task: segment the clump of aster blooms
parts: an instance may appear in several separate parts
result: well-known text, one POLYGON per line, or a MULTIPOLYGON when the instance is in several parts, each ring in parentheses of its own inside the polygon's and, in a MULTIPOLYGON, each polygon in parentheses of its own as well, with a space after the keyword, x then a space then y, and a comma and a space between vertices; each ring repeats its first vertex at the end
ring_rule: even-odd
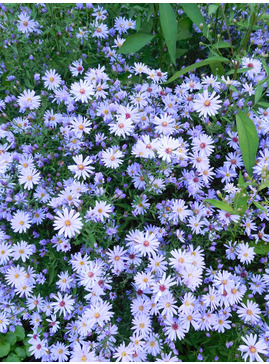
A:
MULTIPOLYGON (((162 84, 167 80, 167 73, 147 65, 132 57, 125 57, 115 52, 135 27, 135 20, 119 15, 112 25, 106 21, 109 14, 102 5, 78 4, 69 14, 90 12, 91 20, 88 28, 73 24, 65 32, 72 31, 81 46, 90 41, 98 48, 97 56, 106 56, 106 66, 99 64, 95 66, 82 55, 71 59, 65 70, 53 69, 49 59, 27 86, 21 85, 17 92, 9 91, 0 105, 10 120, 1 126, 0 133, 0 332, 4 334, 19 324, 31 329, 27 333, 29 350, 35 359, 43 361, 160 361, 215 360, 205 348, 212 342, 217 342, 216 357, 232 352, 233 359, 269 360, 269 282, 268 249, 260 250, 269 243, 268 206, 261 204, 268 194, 268 187, 261 190, 249 185, 244 217, 209 205, 204 199, 215 199, 222 194, 223 202, 231 203, 239 190, 238 180, 241 172, 247 181, 235 120, 235 110, 243 108, 257 129, 260 143, 252 177, 258 185, 269 177, 269 109, 264 103, 254 109, 252 91, 266 78, 265 67, 257 53, 242 58, 242 68, 236 81, 224 76, 203 75, 197 70, 182 77, 176 87, 169 88, 162 84), (124 82, 118 73, 127 73, 129 82, 124 82), (230 85, 236 88, 229 103, 230 85)), ((33 20, 29 11, 18 13, 17 29, 23 37, 38 35, 39 23, 33 20)), ((37 8, 45 13, 47 8, 45 4, 36 4, 37 8)), ((264 81, 263 92, 268 92, 264 81)))

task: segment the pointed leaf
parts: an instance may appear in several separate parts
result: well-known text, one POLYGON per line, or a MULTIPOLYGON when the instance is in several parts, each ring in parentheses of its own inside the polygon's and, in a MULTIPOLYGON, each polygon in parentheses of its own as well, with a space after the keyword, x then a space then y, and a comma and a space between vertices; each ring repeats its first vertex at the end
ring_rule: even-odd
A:
POLYGON ((243 186, 244 182, 243 176, 241 170, 240 170, 239 174, 239 178, 238 182, 240 186, 243 186))
POLYGON ((208 8, 208 16, 212 15, 217 10, 219 6, 218 4, 210 4, 208 8))
POLYGON ((194 70, 195 69, 208 65, 213 64, 217 62, 224 62, 229 63, 230 61, 229 59, 222 57, 211 57, 207 59, 196 63, 186 67, 185 68, 180 70, 167 81, 163 84, 167 84, 171 82, 172 82, 178 78, 182 75, 189 72, 194 70))
POLYGON ((188 51, 188 49, 179 49, 179 47, 176 51, 176 58, 177 58, 187 53, 188 51))
POLYGON ((266 208, 257 202, 255 201, 253 201, 254 205, 259 209, 266 213, 267 213, 267 212, 266 208))
POLYGON ((208 202, 213 206, 220 209, 228 212, 232 214, 234 214, 234 211, 232 207, 226 203, 222 201, 213 199, 206 199, 203 201, 208 202))
POLYGON ((52 267, 49 271, 49 280, 48 282, 49 286, 52 284, 55 277, 57 273, 54 267, 52 267))
POLYGON ((219 41, 218 43, 214 44, 214 47, 218 49, 221 48, 230 48, 231 46, 229 42, 223 41, 219 41))
POLYGON ((268 108, 269 107, 269 103, 265 102, 259 102, 258 105, 263 106, 261 107, 268 108))
MULTIPOLYGON (((238 69, 237 74, 245 73, 246 72, 249 70, 254 69, 252 68, 240 68, 242 69, 238 69)), ((233 75, 234 73, 234 69, 231 70, 226 73, 227 77, 229 75, 233 75)))
POLYGON ((148 43, 155 37, 155 35, 141 32, 138 32, 135 34, 128 36, 122 46, 118 49, 117 53, 126 54, 132 53, 136 53, 148 43))
POLYGON ((252 120, 245 114, 240 110, 236 116, 236 122, 238 134, 239 142, 240 149, 242 154, 244 164, 247 171, 250 176, 254 175, 253 174, 253 167, 255 163, 257 151, 259 143, 259 140, 256 128, 252 120))
POLYGON ((178 25, 177 40, 182 40, 187 39, 192 37, 192 24, 191 20, 187 17, 184 18, 178 21, 178 25))
POLYGON ((257 104, 260 99, 262 95, 263 90, 263 86, 261 85, 257 86, 257 87, 255 91, 255 104, 257 104))
POLYGON ((212 38, 211 34, 209 32, 209 28, 208 30, 207 24, 204 17, 203 17, 199 8, 197 5, 198 4, 190 3, 182 3, 181 5, 183 9, 187 15, 198 28, 200 28, 200 25, 203 24, 202 32, 207 38, 207 39, 211 40, 212 38))
POLYGON ((258 191, 261 191, 262 189, 269 188, 269 181, 266 181, 261 184, 260 185, 258 188, 258 191))
POLYGON ((171 5, 167 3, 160 3, 159 6, 159 11, 161 27, 163 32, 164 37, 168 50, 169 54, 174 65, 176 65, 176 52, 177 30, 177 23, 176 16, 173 9, 171 5))

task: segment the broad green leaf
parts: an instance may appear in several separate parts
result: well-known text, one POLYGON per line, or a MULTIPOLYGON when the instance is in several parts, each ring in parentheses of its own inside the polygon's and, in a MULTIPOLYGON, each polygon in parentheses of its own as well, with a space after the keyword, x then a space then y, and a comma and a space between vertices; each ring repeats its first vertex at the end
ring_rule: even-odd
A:
POLYGON ((167 3, 160 3, 159 6, 159 10, 160 22, 165 41, 168 49, 169 54, 174 65, 176 65, 176 52, 177 30, 177 23, 176 16, 173 9, 171 5, 167 3))
POLYGON ((4 362, 20 362, 20 359, 16 354, 12 353, 9 355, 7 355, 9 356, 2 361, 4 362))
POLYGON ((154 35, 141 32, 138 32, 135 34, 128 36, 122 46, 118 49, 117 53, 126 54, 132 53, 136 53, 148 43, 156 36, 154 35))
POLYGON ((255 104, 257 104, 260 99, 262 95, 263 90, 263 86, 261 85, 257 86, 257 87, 255 91, 255 104))
POLYGON ((26 358, 27 354, 26 356, 26 352, 24 348, 20 346, 18 347, 16 347, 14 351, 16 352, 14 353, 18 355, 18 357, 20 357, 22 359, 26 358))
POLYGON ((15 333, 14 333, 10 331, 6 333, 4 338, 6 342, 7 341, 10 345, 14 345, 16 343, 17 339, 15 333))
POLYGON ((209 32, 205 19, 202 15, 200 10, 197 5, 198 4, 190 3, 182 3, 181 5, 184 11, 187 15, 192 21, 196 26, 200 28, 200 25, 203 24, 203 28, 202 30, 203 34, 207 37, 207 39, 211 40, 212 38, 209 32))
POLYGON ((254 243, 249 243, 249 246, 254 247, 254 250, 256 254, 265 255, 269 252, 269 245, 268 243, 261 240, 256 244, 254 243))
POLYGON ((229 213, 234 214, 234 210, 233 209, 230 205, 222 201, 213 199, 205 199, 204 201, 209 203, 213 206, 222 210, 229 212, 229 213))
POLYGON ((192 36, 191 32, 188 30, 184 30, 180 32, 177 35, 177 41, 179 41, 191 38, 192 36))
POLYGON ((184 18, 178 21, 178 26, 177 39, 178 41, 190 38, 192 37, 192 24, 191 20, 187 17, 184 18))
POLYGON ((18 341, 22 341, 25 337, 25 331, 23 327, 21 326, 16 326, 15 332, 14 333, 17 338, 18 341))
POLYGON ((266 208, 257 202, 255 201, 253 201, 254 205, 259 209, 266 213, 267 213, 267 212, 266 208))
POLYGON ((252 170, 255 163, 257 151, 259 143, 259 140, 256 128, 252 120, 243 112, 239 110, 236 116, 236 122, 238 134, 239 142, 240 149, 242 154, 244 164, 247 171, 250 176, 252 176, 253 172, 252 170))
POLYGON ((196 63, 186 67, 183 69, 182 69, 176 73, 167 81, 163 84, 167 84, 171 82, 172 82, 178 78, 182 75, 189 72, 194 70, 195 69, 212 64, 216 63, 217 62, 224 62, 229 63, 230 61, 229 59, 222 57, 211 57, 207 59, 196 63))
POLYGON ((215 11, 216 12, 219 6, 218 4, 210 4, 208 8, 208 16, 212 15, 215 11))
POLYGON ((148 22, 145 18, 140 27, 140 28, 139 32, 149 34, 151 33, 153 26, 153 19, 151 18, 148 22))
POLYGON ((8 356, 8 354, 10 350, 10 345, 9 343, 5 341, 1 341, 0 344, 0 358, 5 357, 7 354, 8 356))

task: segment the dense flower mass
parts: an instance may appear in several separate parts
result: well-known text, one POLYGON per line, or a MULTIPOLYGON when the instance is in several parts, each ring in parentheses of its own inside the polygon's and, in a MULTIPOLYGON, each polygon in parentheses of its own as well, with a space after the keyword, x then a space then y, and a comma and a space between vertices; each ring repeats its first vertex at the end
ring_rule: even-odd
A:
MULTIPOLYGON (((134 361, 269 361, 269 227, 269 115, 268 90, 269 68, 266 58, 268 43, 268 8, 263 9, 264 29, 249 28, 250 43, 236 59, 210 61, 202 67, 192 53, 193 67, 178 77, 173 84, 169 80, 172 64, 166 69, 161 63, 171 50, 162 45, 160 57, 151 55, 149 46, 132 53, 126 51, 127 38, 138 31, 149 39, 148 25, 162 10, 155 5, 145 4, 150 15, 141 23, 145 12, 141 6, 130 4, 57 4, 39 4, 1 6, 0 26, 3 31, 3 49, 10 54, 0 65, 1 86, 0 109, 0 343, 21 326, 27 333, 22 343, 32 357, 43 362, 134 361), (56 18, 58 26, 50 26, 56 18), (225 70, 221 62, 229 64, 225 70)), ((242 33, 234 29, 238 15, 247 23, 248 12, 241 12, 239 4, 225 9, 233 23, 226 38, 220 40, 213 53, 223 49, 226 53, 231 36, 234 44, 241 43, 242 33)), ((177 40, 190 39, 194 31, 204 37, 208 33, 184 15, 187 7, 174 4, 171 9, 189 27, 177 40)), ((215 33, 227 26, 203 6, 201 12, 208 24, 215 22, 215 33)), ((199 51, 207 58, 209 49, 199 44, 199 51)))

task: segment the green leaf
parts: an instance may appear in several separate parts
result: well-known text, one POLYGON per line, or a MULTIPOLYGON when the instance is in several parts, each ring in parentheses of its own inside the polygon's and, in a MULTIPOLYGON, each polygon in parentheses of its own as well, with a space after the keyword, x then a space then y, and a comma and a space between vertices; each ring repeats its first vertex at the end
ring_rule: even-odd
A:
POLYGON ((255 91, 255 104, 257 104, 261 97, 263 91, 263 87, 264 86, 261 85, 257 86, 257 87, 255 91))
POLYGON ((269 68, 265 60, 263 58, 262 61, 263 67, 267 75, 268 77, 269 75, 269 68))
POLYGON ((18 357, 22 359, 26 358, 27 354, 26 356, 26 352, 24 348, 22 347, 16 347, 14 351, 15 351, 15 352, 18 356, 18 357))
POLYGON ((221 48, 230 48, 231 46, 229 42, 223 41, 219 41, 218 43, 214 44, 214 47, 218 49, 221 48))
POLYGON ((10 345, 9 343, 5 341, 1 341, 0 344, 0 357, 5 357, 7 354, 8 356, 8 354, 10 350, 10 345))
POLYGON ((192 37, 192 33, 191 31, 192 27, 192 23, 190 19, 188 17, 182 18, 184 19, 179 20, 178 25, 177 39, 178 41, 187 39, 192 37))
POLYGON ((221 63, 219 62, 215 62, 217 63, 210 64, 211 72, 212 70, 213 75, 217 75, 221 76, 225 74, 224 69, 221 63))
POLYGON ((20 362, 20 358, 16 355, 17 354, 11 353, 7 358, 3 359, 3 362, 20 362))
POLYGON ((180 32, 177 35, 177 41, 179 41, 191 38, 192 36, 191 32, 188 30, 184 30, 180 32))
POLYGON ((247 192, 245 187, 241 192, 236 194, 234 200, 234 206, 237 211, 236 210, 236 214, 241 215, 241 216, 244 215, 248 207, 247 201, 248 203, 248 197, 247 192))
POLYGON ((182 56, 188 52, 188 49, 181 49, 177 48, 176 53, 176 58, 180 57, 181 56, 182 56))
POLYGON ((187 15, 192 21, 196 26, 200 28, 200 25, 203 24, 202 32, 207 38, 207 39, 211 40, 212 38, 209 32, 205 19, 202 15, 200 10, 197 5, 198 4, 189 3, 191 4, 186 3, 182 3, 181 5, 184 11, 187 15))
POLYGON ((228 212, 232 214, 234 214, 234 211, 232 207, 228 204, 222 201, 213 199, 205 199, 204 201, 209 203, 213 206, 217 208, 221 209, 228 212))
POLYGON ((93 234, 89 228, 87 228, 84 236, 86 236, 86 240, 87 238, 85 245, 85 253, 87 249, 88 248, 93 247, 96 242, 96 240, 93 234))
POLYGON ((269 181, 264 181, 266 182, 261 183, 259 187, 258 186, 258 191, 261 191, 262 189, 269 188, 269 181))
POLYGON ((257 202, 255 201, 253 201, 254 205, 259 209, 266 213, 267 213, 267 212, 266 208, 257 202))
POLYGON ((241 171, 240 169, 239 176, 239 181, 238 179, 239 186, 243 186, 244 182, 243 176, 241 171))
POLYGON ((249 246, 254 247, 254 250, 256 254, 267 255, 267 254, 269 251, 269 245, 268 243, 261 240, 256 244, 254 243, 249 243, 249 246))
POLYGON ((126 54, 132 53, 136 53, 148 43, 156 36, 154 35, 141 32, 138 32, 135 34, 128 36, 122 46, 118 49, 117 53, 126 54))
POLYGON ((165 41, 168 49, 169 54, 174 65, 176 65, 176 52, 177 30, 177 23, 176 16, 173 9, 171 5, 167 3, 160 3, 159 6, 159 10, 160 22, 165 41))
POLYGON ((138 32, 140 30, 141 24, 141 17, 138 17, 136 20, 136 31, 138 32))
POLYGON ((245 114, 240 110, 236 116, 236 122, 238 134, 239 142, 240 149, 242 154, 244 164, 247 171, 250 176, 254 175, 253 174, 253 167, 255 163, 257 151, 259 143, 259 140, 256 128, 252 120, 245 114))
POLYGON ((14 333, 18 341, 22 341, 25 337, 25 331, 23 327, 21 326, 16 326, 15 332, 14 333))
POLYGON ((146 5, 148 5, 147 18, 148 22, 149 20, 152 16, 154 11, 154 4, 150 3, 146 5))
POLYGON ((52 267, 49 271, 49 280, 48 282, 49 286, 52 284, 56 275, 56 271, 54 267, 52 267))
POLYGON ((14 345, 16 342, 17 341, 16 336, 13 332, 9 331, 5 334, 5 341, 7 341, 10 345, 14 345))
POLYGON ((208 16, 209 16, 216 12, 219 6, 218 4, 210 4, 208 8, 208 16))
POLYGON ((269 107, 269 103, 265 102, 258 102, 258 105, 263 106, 261 107, 268 108, 269 107))
MULTIPOLYGON (((252 68, 240 68, 242 69, 238 69, 237 74, 239 74, 247 72, 249 70, 254 69, 252 68)), ((233 75, 234 73, 234 69, 233 69, 229 71, 225 74, 228 75, 233 75)))
POLYGON ((183 69, 182 69, 172 76, 169 80, 162 84, 167 84, 174 81, 182 75, 189 72, 194 70, 195 69, 208 65, 213 64, 217 62, 224 62, 229 63, 230 61, 229 59, 222 57, 211 57, 204 60, 196 63, 186 67, 183 69))
POLYGON ((143 33, 150 34, 152 30, 153 26, 153 19, 151 18, 148 22, 145 18, 144 20, 140 27, 140 30, 139 31, 143 33))

